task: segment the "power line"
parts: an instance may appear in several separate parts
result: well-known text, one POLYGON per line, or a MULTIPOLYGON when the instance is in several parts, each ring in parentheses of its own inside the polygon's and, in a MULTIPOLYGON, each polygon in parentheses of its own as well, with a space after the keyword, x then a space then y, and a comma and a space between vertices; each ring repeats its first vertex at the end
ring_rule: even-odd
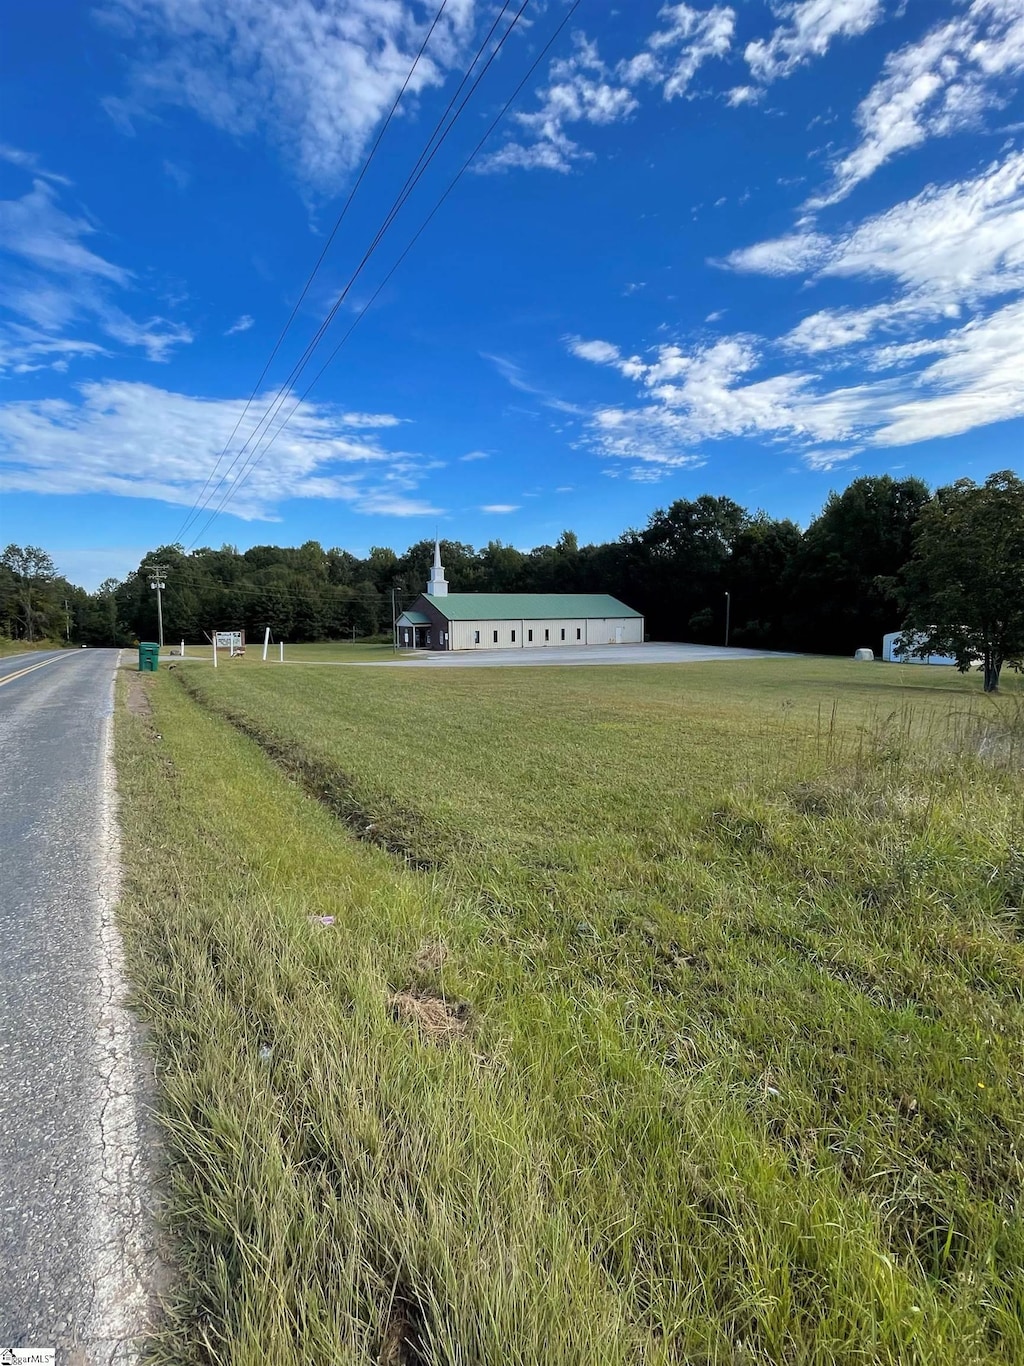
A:
POLYGON ((369 299, 358 312, 350 326, 308 386, 302 392, 262 450, 258 449, 267 433, 260 439, 238 478, 229 486, 219 504, 214 508, 191 545, 195 544, 246 481, 254 468, 271 447, 296 411, 336 357, 366 313, 386 286, 477 156, 482 148, 564 29, 582 0, 575 0, 572 5, 471 153, 446 188, 403 251, 369 299))
POLYGON ((358 190, 369 169, 430 40, 447 6, 448 0, 443 0, 440 5, 384 122, 379 131, 313 268, 306 280, 301 292, 226 443, 217 458, 190 512, 176 535, 175 541, 182 537, 198 513, 198 506, 237 433, 271 366, 344 220, 358 190))
MULTIPOLYGON (((255 438, 258 447, 287 397, 292 385, 302 373, 363 270, 457 122, 485 76, 490 66, 513 31, 530 0, 523 0, 509 25, 473 82, 470 90, 449 119, 454 104, 488 45, 500 21, 510 6, 511 0, 504 0, 502 7, 465 72, 447 107, 437 121, 423 149, 361 260, 265 412, 206 498, 200 511, 209 505, 255 438)), ((224 505, 223 501, 190 544, 195 545, 224 505)))

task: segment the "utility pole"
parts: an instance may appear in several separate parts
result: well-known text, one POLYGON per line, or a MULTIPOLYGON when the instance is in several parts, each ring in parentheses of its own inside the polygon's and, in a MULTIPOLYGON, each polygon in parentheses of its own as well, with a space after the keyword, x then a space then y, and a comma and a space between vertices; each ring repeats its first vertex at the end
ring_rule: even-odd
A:
POLYGON ((66 624, 66 639, 70 641, 70 611, 67 599, 65 598, 63 603, 64 607, 65 620, 66 624))
POLYGON ((731 602, 730 591, 725 591, 726 607, 725 638, 725 646, 728 647, 729 642, 730 620, 730 612, 731 602))
POLYGON ((150 582, 150 588, 155 590, 157 594, 158 629, 158 643, 162 650, 164 643, 162 609, 162 590, 167 586, 162 577, 166 574, 167 566, 163 565, 150 566, 149 571, 151 575, 150 582))
POLYGON ((398 649, 397 623, 396 592, 393 584, 391 589, 392 609, 393 647, 396 654, 398 649))

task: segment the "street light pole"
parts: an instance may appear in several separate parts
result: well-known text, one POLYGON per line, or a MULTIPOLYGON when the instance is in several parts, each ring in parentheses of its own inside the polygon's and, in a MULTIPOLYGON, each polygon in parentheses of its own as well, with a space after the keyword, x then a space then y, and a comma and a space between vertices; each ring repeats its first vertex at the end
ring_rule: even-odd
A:
POLYGON ((730 623, 730 614, 731 602, 730 591, 725 591, 726 607, 725 642, 727 648, 729 643, 730 623))
POLYGON ((162 609, 162 590, 167 586, 162 577, 166 572, 166 566, 158 565, 150 567, 150 572, 153 576, 150 580, 150 588, 156 590, 157 596, 158 628, 158 643, 162 650, 164 643, 162 609))

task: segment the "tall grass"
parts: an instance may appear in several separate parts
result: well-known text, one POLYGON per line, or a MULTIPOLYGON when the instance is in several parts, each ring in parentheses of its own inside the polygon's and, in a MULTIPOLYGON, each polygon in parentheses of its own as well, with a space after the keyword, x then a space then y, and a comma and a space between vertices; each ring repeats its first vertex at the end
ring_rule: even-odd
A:
POLYGON ((991 707, 946 680, 903 689, 837 665, 774 661, 761 665, 425 675, 386 671, 206 671, 147 677, 155 716, 121 715, 119 749, 130 873, 123 915, 140 997, 160 1060, 169 1157, 169 1207, 184 1270, 157 1360, 456 1363, 1023 1362, 1020 1184, 1024 842, 1021 770, 978 744, 979 724, 1013 736, 1013 700, 991 707), (420 1001, 459 1023, 440 1035, 420 1001))

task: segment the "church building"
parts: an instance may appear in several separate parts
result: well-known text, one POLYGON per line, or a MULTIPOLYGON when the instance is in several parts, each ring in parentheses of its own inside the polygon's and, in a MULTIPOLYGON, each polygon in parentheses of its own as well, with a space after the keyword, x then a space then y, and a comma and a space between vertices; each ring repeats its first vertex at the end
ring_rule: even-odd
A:
POLYGON ((435 541, 434 559, 427 588, 397 620, 399 647, 439 650, 510 649, 643 643, 643 615, 607 594, 539 594, 449 593, 441 561, 439 542, 435 541))

